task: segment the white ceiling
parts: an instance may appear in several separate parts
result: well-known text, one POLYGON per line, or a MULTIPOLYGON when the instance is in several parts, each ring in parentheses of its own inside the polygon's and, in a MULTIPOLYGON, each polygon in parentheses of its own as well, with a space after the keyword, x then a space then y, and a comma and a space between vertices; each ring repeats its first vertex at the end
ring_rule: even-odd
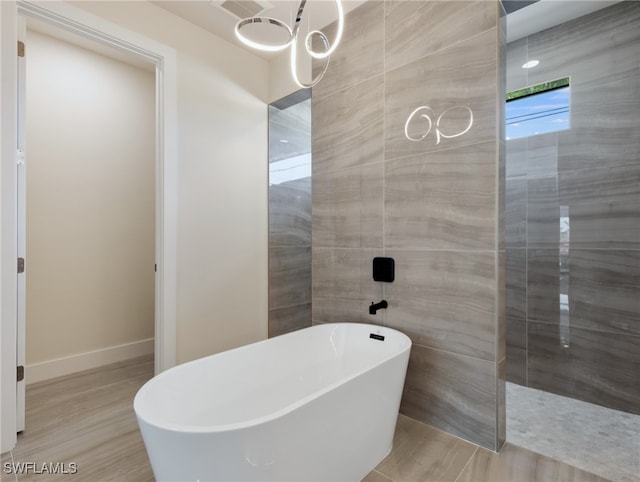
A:
MULTIPOLYGON (((543 30, 616 3, 621 0, 541 0, 507 15, 507 40, 512 41, 530 34, 543 30)), ((210 32, 269 60, 273 55, 246 47, 237 40, 234 33, 234 27, 239 19, 217 6, 224 0, 176 0, 168 1, 160 0, 152 2, 180 17, 205 29, 210 32)), ((29 17, 28 24, 30 29, 73 43, 81 45, 104 55, 110 56, 148 70, 154 70, 154 65, 142 62, 127 54, 120 53, 111 48, 67 32, 29 17)), ((306 28, 318 29, 336 20, 335 0, 307 0, 303 22, 306 28)), ((282 20, 292 25, 291 17, 297 12, 299 0, 257 0, 263 4, 270 4, 271 8, 262 12, 260 16, 271 16, 282 20)), ((356 8, 367 0, 343 0, 345 13, 356 8)))
MULTIPOLYGON (((234 31, 235 24, 241 20, 220 7, 222 0, 159 0, 152 3, 212 33, 267 59, 273 58, 274 54, 263 52, 248 48, 237 40, 234 31)), ((302 21, 303 26, 313 29, 319 29, 336 20, 337 16, 336 4, 335 0, 307 0, 302 21)), ((270 6, 258 15, 280 19, 292 27, 300 2, 300 0, 257 0, 262 4, 270 6)), ((367 0, 342 0, 345 13, 354 9, 367 0)))

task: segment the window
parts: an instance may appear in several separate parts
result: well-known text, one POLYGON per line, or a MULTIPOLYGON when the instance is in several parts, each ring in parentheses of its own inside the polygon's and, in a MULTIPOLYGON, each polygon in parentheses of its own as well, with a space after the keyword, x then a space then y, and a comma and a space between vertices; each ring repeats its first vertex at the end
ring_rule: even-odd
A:
POLYGON ((506 140, 513 139, 569 129, 570 127, 570 94, 569 77, 539 84, 514 91, 507 94, 506 113, 506 140))

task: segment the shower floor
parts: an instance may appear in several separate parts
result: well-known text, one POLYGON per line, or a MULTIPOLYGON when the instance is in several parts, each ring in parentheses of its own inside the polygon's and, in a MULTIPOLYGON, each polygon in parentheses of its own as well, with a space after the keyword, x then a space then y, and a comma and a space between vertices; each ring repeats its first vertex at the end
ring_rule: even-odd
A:
POLYGON ((638 482, 640 478, 640 416, 610 409, 589 403, 506 382, 507 430, 507 442, 547 456, 617 482, 638 482))

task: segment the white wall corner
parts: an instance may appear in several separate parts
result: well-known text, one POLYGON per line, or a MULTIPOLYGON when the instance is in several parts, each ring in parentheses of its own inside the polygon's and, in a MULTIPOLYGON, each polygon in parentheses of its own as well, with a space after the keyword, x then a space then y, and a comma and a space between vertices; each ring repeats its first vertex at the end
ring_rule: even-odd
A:
POLYGON ((154 338, 148 339, 87 352, 29 365, 25 366, 25 380, 28 385, 42 381, 83 371, 114 363, 119 362, 154 353, 154 338))

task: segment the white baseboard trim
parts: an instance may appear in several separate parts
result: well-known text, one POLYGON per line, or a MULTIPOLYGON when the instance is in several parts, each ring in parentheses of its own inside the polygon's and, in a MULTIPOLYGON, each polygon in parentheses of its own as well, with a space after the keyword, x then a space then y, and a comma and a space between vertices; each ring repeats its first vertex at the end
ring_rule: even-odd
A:
POLYGON ((145 340, 119 345, 84 353, 33 364, 25 366, 25 381, 27 385, 54 378, 113 363, 153 353, 154 351, 154 339, 150 338, 145 340))

